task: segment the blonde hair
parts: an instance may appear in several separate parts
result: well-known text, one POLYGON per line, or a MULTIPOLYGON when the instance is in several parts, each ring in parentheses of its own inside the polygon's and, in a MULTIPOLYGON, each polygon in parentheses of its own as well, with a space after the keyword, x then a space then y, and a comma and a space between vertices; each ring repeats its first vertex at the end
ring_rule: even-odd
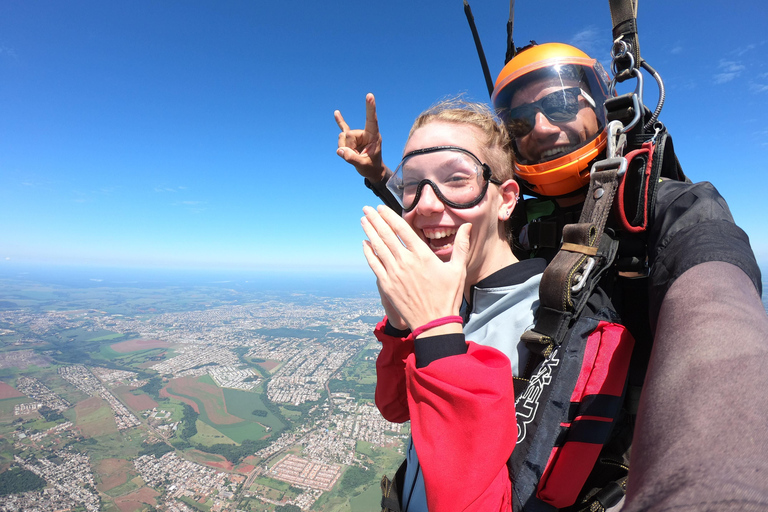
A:
POLYGON ((497 119, 490 107, 485 104, 467 101, 459 97, 443 99, 419 115, 415 121, 409 133, 409 139, 416 130, 432 122, 438 121, 460 125, 464 124, 476 127, 484 134, 483 151, 494 177, 503 182, 513 178, 514 156, 512 141, 504 124, 497 119))

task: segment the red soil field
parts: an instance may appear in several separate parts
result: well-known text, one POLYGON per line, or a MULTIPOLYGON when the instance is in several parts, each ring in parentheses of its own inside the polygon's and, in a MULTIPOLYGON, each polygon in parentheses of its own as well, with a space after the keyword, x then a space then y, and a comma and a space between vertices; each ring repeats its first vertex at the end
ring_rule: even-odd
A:
POLYGON ((0 400, 5 399, 12 398, 23 397, 26 396, 11 386, 3 382, 0 382, 0 400))
POLYGON ((205 462, 206 465, 227 471, 232 471, 233 467, 234 467, 232 463, 228 461, 226 462, 216 462, 208 461, 210 462, 205 462))
POLYGON ((102 483, 98 484, 98 489, 103 492, 107 491, 125 483, 135 475, 133 464, 129 461, 124 459, 111 458, 98 461, 96 471, 102 483))
POLYGON ((170 343, 158 340, 126 340, 128 341, 119 342, 109 346, 118 353, 127 353, 142 350, 146 350, 154 348, 162 348, 171 347, 170 343))
POLYGON ((196 450, 189 450, 186 454, 189 459, 195 462, 227 471, 231 471, 234 469, 234 465, 230 462, 226 460, 226 458, 220 455, 207 453, 196 450))
POLYGON ((181 401, 186 404, 190 406, 199 414, 199 408, 197 404, 192 400, 188 398, 184 397, 178 396, 169 392, 167 386, 160 389, 159 395, 164 398, 173 398, 181 401))
POLYGON ((270 371, 278 366, 279 366, 280 362, 276 361, 267 361, 262 363, 258 363, 258 366, 260 366, 265 369, 265 370, 270 371))
POLYGON ((254 465, 246 464, 240 464, 236 469, 237 472, 243 474, 250 474, 250 473, 255 467, 254 465))
POLYGON ((175 393, 180 393, 187 396, 196 398, 201 401, 209 418, 214 424, 223 425, 243 422, 241 418, 231 415, 227 412, 225 399, 223 395, 222 389, 215 385, 200 382, 194 378, 190 377, 180 377, 182 378, 173 379, 162 389, 170 396, 183 400, 190 405, 199 413, 198 407, 181 397, 175 396, 175 393))
POLYGON ((243 459, 243 463, 246 464, 254 465, 259 462, 260 458, 254 455, 252 455, 243 459))
POLYGON ((156 506, 155 498, 160 494, 156 491, 147 487, 144 487, 132 493, 114 499, 115 504, 120 510, 122 512, 133 512, 142 509, 144 504, 156 506))
POLYGON ((132 409, 136 411, 142 411, 151 409, 159 405, 149 396, 145 394, 135 395, 126 390, 118 393, 118 397, 132 409))

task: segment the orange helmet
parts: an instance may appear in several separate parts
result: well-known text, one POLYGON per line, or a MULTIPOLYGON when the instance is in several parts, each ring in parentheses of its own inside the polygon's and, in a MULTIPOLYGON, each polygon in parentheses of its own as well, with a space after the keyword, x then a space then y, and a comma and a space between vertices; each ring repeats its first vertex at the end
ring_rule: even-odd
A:
POLYGON ((548 43, 530 47, 522 51, 509 61, 498 76, 492 96, 492 103, 499 116, 507 125, 513 138, 517 160, 515 170, 517 177, 535 194, 546 196, 558 196, 567 195, 589 184, 589 166, 605 150, 607 137, 604 102, 608 95, 608 77, 599 62, 573 46, 559 43, 548 43))

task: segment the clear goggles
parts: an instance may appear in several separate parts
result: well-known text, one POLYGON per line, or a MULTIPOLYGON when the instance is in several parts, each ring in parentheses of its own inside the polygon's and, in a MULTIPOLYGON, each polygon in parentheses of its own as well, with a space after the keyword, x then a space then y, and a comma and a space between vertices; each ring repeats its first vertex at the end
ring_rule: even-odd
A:
POLYGON ((514 137, 519 138, 523 137, 532 131, 535 125, 537 113, 541 112, 551 123, 562 123, 572 121, 580 111, 579 95, 594 109, 596 105, 591 96, 580 87, 571 87, 559 90, 545 96, 537 101, 501 111, 500 116, 507 126, 514 137))
POLYGON ((492 171, 488 165, 482 162, 473 154, 464 148, 453 146, 438 146, 413 151, 406 154, 394 173, 387 182, 387 188, 393 193, 405 212, 409 212, 415 208, 426 185, 430 186, 440 201, 447 206, 459 209, 471 208, 479 203, 485 195, 490 183, 501 185, 500 181, 492 176, 492 171))

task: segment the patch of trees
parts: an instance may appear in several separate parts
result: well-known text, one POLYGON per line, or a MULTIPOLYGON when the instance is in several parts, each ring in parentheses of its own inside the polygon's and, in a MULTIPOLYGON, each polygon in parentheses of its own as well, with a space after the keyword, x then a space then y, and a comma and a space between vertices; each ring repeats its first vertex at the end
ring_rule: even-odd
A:
POLYGON ((123 339, 129 339, 137 336, 129 336, 127 335, 121 338, 113 339, 106 341, 83 341, 76 338, 78 337, 69 337, 65 340, 47 340, 56 352, 51 354, 48 347, 45 351, 47 355, 51 355, 58 362, 69 364, 80 364, 88 366, 98 366, 116 370, 128 370, 132 371, 133 367, 128 367, 117 362, 103 359, 94 360, 91 356, 92 353, 98 353, 102 344, 112 344, 120 341, 123 339))
POLYGON ((289 505, 280 505, 275 508, 275 512, 301 512, 301 508, 295 505, 289 505))
POLYGON ((146 455, 153 455, 157 458, 159 458, 171 451, 174 451, 174 448, 165 443, 160 442, 162 443, 158 443, 145 446, 139 451, 139 456, 146 455))
POLYGON ((173 440, 172 441, 172 445, 178 450, 185 450, 193 447, 193 445, 187 441, 185 440, 175 439, 173 440))
POLYGON ((32 472, 21 468, 15 467, 0 474, 0 496, 38 490, 46 487, 46 481, 32 472))
POLYGON ((288 404, 282 405, 286 410, 300 412, 302 416, 306 416, 312 408, 320 403, 320 401, 315 401, 311 402, 305 402, 299 405, 288 404))
POLYGON ((252 411, 252 415, 259 417, 264 417, 268 416, 268 412, 264 410, 260 409, 255 409, 257 410, 252 411))
POLYGON ((191 406, 184 404, 183 409, 183 416, 181 421, 181 425, 179 429, 179 436, 183 439, 187 440, 197 434, 196 422, 199 415, 191 406))
POLYGON ((268 399, 265 391, 261 396, 261 400, 264 407, 284 425, 290 425, 291 421, 287 420, 280 410, 279 405, 275 403, 268 399))
POLYGON ((65 418, 60 412, 54 410, 48 407, 44 406, 40 408, 39 407, 38 411, 45 419, 48 422, 54 422, 65 418))
POLYGON ((154 398, 159 398, 159 392, 163 385, 162 378, 158 376, 154 376, 149 379, 147 383, 139 388, 144 392, 154 398))
POLYGON ((195 448, 201 451, 214 454, 221 455, 234 464, 238 464, 246 457, 265 447, 269 444, 267 440, 255 441, 247 439, 240 446, 229 444, 215 444, 211 446, 196 445, 195 448))
POLYGON ((0 301, 0 310, 8 310, 19 309, 19 307, 16 303, 8 301, 0 301))
POLYGON ((93 438, 86 438, 82 436, 78 436, 73 439, 71 439, 65 443, 64 447, 69 447, 77 444, 86 445, 94 445, 99 444, 97 440, 93 438))
POLYGON ((231 349, 238 357, 242 358, 250 349, 250 347, 246 347, 238 346, 240 347, 235 347, 231 349))
POLYGON ((362 399, 372 399, 375 394, 375 383, 362 384, 349 380, 337 380, 333 379, 328 382, 329 389, 332 393, 345 392, 362 399))
POLYGON ((354 466, 349 468, 348 468, 343 477, 341 483, 341 491, 348 494, 356 488, 370 482, 375 477, 375 473, 370 470, 354 466))

